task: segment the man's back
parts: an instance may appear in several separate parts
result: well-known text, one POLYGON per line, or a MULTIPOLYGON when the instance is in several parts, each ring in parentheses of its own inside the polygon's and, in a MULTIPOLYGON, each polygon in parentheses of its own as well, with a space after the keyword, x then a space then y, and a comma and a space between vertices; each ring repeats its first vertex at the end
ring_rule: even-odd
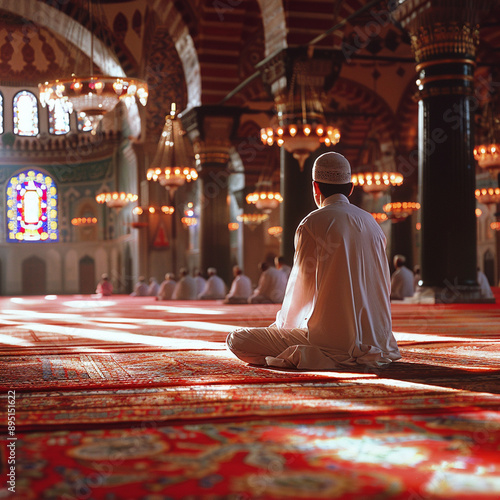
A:
POLYGON ((401 266, 396 269, 391 278, 391 299, 402 300, 406 297, 413 297, 415 289, 414 276, 413 272, 405 266, 401 266))
POLYGON ((186 275, 179 280, 176 285, 172 297, 173 300, 193 300, 197 298, 197 291, 196 282, 194 278, 188 275, 186 275))
POLYGON ((390 275, 385 251, 386 237, 370 213, 350 204, 345 195, 337 194, 326 199, 323 206, 306 217, 299 226, 296 236, 296 257, 289 282, 290 294, 288 290, 277 324, 286 328, 297 327, 308 328, 310 343, 351 353, 357 344, 376 345, 392 337, 392 327, 390 311, 390 275))

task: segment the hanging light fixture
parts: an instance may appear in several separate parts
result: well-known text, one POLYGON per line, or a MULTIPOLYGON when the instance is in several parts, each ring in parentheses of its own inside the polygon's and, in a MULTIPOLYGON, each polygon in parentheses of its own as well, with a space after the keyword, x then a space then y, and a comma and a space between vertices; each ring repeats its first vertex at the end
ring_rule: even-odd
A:
POLYGON ((154 214, 160 212, 164 214, 169 215, 173 214, 175 210, 173 206, 165 205, 164 205, 160 207, 148 206, 150 207, 136 207, 132 210, 133 214, 137 215, 141 215, 144 213, 154 214))
POLYGON ((277 238, 277 239, 281 239, 283 228, 280 226, 273 226, 267 229, 268 233, 268 234, 277 238))
POLYGON ((416 211, 420 209, 420 204, 416 202, 394 202, 392 203, 388 203, 383 206, 383 210, 387 215, 388 218, 393 222, 399 222, 405 219, 416 211))
POLYGON ((272 187, 272 181, 268 180, 260 180, 256 185, 256 190, 245 197, 248 204, 254 204, 257 209, 261 210, 265 213, 271 213, 271 211, 279 206, 283 199, 280 193, 273 190, 272 187))
POLYGON ((387 156, 383 157, 382 147, 378 140, 373 137, 369 137, 365 143, 364 148, 364 157, 360 166, 358 166, 352 176, 352 183, 356 186, 362 187, 363 191, 372 194, 377 197, 392 186, 400 186, 403 182, 404 178, 400 173, 393 171, 385 171, 386 164, 385 160, 387 156))
POLYGON ((500 171, 500 126, 498 118, 495 117, 493 97, 487 101, 480 119, 479 120, 480 128, 485 132, 479 145, 474 148, 474 156, 479 166, 489 172, 493 176, 500 171))
POLYGON ((187 227, 196 226, 198 222, 198 217, 196 212, 197 212, 193 202, 188 202, 185 207, 184 211, 184 215, 181 219, 181 221, 185 227, 187 227))
POLYGON ((384 222, 388 220, 388 215, 385 213, 371 213, 371 214, 377 222, 382 223, 380 222, 384 222))
POLYGON ((71 224, 75 226, 91 226, 97 224, 97 218, 95 217, 77 217, 79 218, 74 218, 71 220, 71 224))
POLYGON ((304 62, 298 62, 295 66, 288 94, 283 94, 276 97, 275 102, 276 114, 270 126, 261 129, 260 133, 262 142, 271 147, 274 143, 290 152, 299 163, 300 169, 303 170, 304 164, 309 155, 323 143, 327 146, 336 145, 340 139, 340 131, 337 127, 327 124, 322 104, 318 93, 308 79, 307 69, 304 62))
POLYGON ((170 114, 166 116, 166 121, 158 145, 156 154, 147 173, 147 179, 159 182, 163 186, 173 195, 176 189, 184 184, 198 178, 198 172, 192 165, 194 156, 190 154, 188 140, 183 130, 179 119, 176 115, 176 105, 172 102, 170 114))
POLYGON ((477 201, 486 205, 495 204, 500 203, 500 188, 495 188, 491 187, 489 188, 475 189, 475 196, 477 201))
MULTIPOLYGON (((128 104, 137 98, 142 105, 146 105, 148 97, 148 86, 144 80, 123 76, 94 75, 94 44, 92 0, 89 0, 90 40, 90 69, 88 75, 78 76, 74 74, 70 76, 39 84, 39 92, 41 105, 53 110, 57 102, 62 103, 62 109, 69 113, 76 112, 79 116, 84 117, 91 123, 93 135, 95 134, 98 126, 104 115, 113 110, 120 100, 128 104)), ((84 45, 82 40, 80 45, 84 45)))
POLYGON ((120 209, 129 203, 137 201, 138 195, 130 193, 120 192, 104 192, 96 195, 96 201, 101 204, 106 203, 107 207, 120 209))
POLYGON ((247 225, 252 229, 261 223, 269 219, 269 214, 261 213, 244 213, 237 216, 237 220, 247 225))

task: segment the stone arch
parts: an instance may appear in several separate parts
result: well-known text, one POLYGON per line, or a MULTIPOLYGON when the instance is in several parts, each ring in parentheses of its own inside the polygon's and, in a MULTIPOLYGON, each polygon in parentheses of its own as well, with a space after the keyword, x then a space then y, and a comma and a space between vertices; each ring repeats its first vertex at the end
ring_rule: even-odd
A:
POLYGON ((93 294, 96 288, 96 282, 95 261, 91 256, 86 255, 79 260, 79 292, 82 294, 93 294))
POLYGON ((200 64, 194 41, 185 22, 173 2, 169 2, 166 6, 162 0, 157 0, 153 3, 152 8, 160 24, 167 29, 174 42, 178 54, 182 64, 186 81, 187 91, 187 103, 186 110, 201 105, 201 97, 202 89, 200 64))
POLYGON ((265 39, 265 53, 266 57, 274 53, 287 47, 287 26, 284 8, 282 0, 257 0, 261 10, 265 39))
MULTIPOLYGON (((44 3, 33 0, 0 0, 0 9, 22 17, 36 24, 49 29, 56 33, 76 46, 85 54, 90 57, 91 55, 90 33, 88 29, 63 12, 44 3)), ((113 51, 98 39, 94 39, 93 61, 101 69, 103 73, 115 76, 126 76, 124 70, 117 61, 113 51)))
POLYGON ((22 261, 22 295, 42 295, 46 294, 47 286, 46 282, 47 276, 46 264, 45 261, 37 256, 30 256, 22 261))

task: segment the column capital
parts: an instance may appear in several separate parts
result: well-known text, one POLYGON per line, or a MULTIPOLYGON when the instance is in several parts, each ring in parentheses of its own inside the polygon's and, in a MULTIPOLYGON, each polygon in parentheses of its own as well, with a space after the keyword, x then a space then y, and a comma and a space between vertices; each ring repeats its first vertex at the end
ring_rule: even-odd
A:
POLYGON ((237 107, 224 107, 212 105, 206 105, 193 108, 186 112, 181 114, 180 117, 185 130, 192 142, 197 165, 202 167, 210 165, 215 166, 225 167, 229 160, 229 153, 232 146, 232 141, 236 134, 239 124, 240 117, 244 110, 237 107))
POLYGON ((342 51, 300 46, 282 49, 272 54, 255 66, 260 70, 262 80, 268 92, 271 97, 278 97, 287 91, 299 64, 305 66, 303 73, 307 75, 309 85, 319 90, 327 91, 331 89, 336 81, 341 70, 342 58, 342 51))
POLYGON ((487 10, 490 3, 488 0, 477 0, 473 2, 466 0, 401 0, 391 14, 410 33, 412 47, 417 63, 438 59, 445 57, 473 63, 479 38, 479 22, 487 10))

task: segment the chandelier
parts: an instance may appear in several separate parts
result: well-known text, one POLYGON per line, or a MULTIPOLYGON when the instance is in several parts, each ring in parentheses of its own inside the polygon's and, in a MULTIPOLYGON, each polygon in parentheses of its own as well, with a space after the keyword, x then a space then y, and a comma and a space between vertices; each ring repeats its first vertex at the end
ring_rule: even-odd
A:
POLYGON ((237 220, 252 228, 269 219, 269 214, 261 213, 244 213, 237 216, 237 220))
POLYGON ((362 165, 358 167, 352 177, 352 183, 356 186, 362 187, 363 191, 372 194, 377 197, 382 193, 392 186, 400 186, 404 179, 401 173, 390 171, 385 171, 384 166, 388 166, 386 158, 390 155, 382 151, 382 146, 376 138, 368 138, 364 146, 365 151, 362 165))
POLYGON ((188 141, 182 128, 179 118, 176 117, 176 105, 172 102, 170 114, 166 116, 165 124, 158 145, 156 154, 147 173, 147 179, 159 182, 163 186, 173 195, 176 189, 184 184, 198 178, 198 173, 196 169, 191 166, 194 156, 190 154, 188 141))
POLYGON ((377 194, 385 191, 392 186, 400 186, 403 182, 403 178, 402 174, 394 172, 365 172, 361 173, 354 173, 352 176, 352 183, 356 186, 361 186, 366 193, 372 193, 377 194))
POLYGON ((256 191, 251 193, 246 196, 246 200, 248 204, 255 204, 256 208, 263 211, 265 213, 270 213, 274 209, 284 200, 279 192, 275 192, 272 188, 272 181, 268 180, 261 180, 256 185, 256 191))
POLYGON ((420 209, 420 204, 416 202, 394 202, 383 205, 383 210, 387 215, 388 219, 389 219, 393 222, 397 222, 401 221, 405 219, 416 211, 420 209))
POLYGON ((490 187, 490 188, 475 189, 475 196, 477 201, 486 205, 491 204, 496 204, 500 202, 500 188, 494 188, 490 187))
POLYGON ((388 215, 385 213, 371 213, 375 220, 380 223, 388 220, 388 215))
POLYGON ((137 215, 141 215, 146 212, 151 214, 155 214, 159 211, 167 215, 169 215, 173 214, 175 210, 173 206, 165 205, 164 205, 160 207, 148 206, 150 207, 136 207, 132 210, 133 214, 137 215))
POLYGON ((283 228, 280 226, 273 226, 267 229, 268 234, 277 238, 280 239, 283 231, 283 228))
POLYGON ((96 195, 96 201, 101 204, 107 203, 105 204, 111 208, 116 208, 120 209, 124 206, 131 202, 137 201, 138 195, 130 193, 120 192, 104 192, 96 195))
POLYGON ((185 227, 187 227, 196 226, 198 222, 198 218, 197 216, 195 207, 193 202, 188 202, 184 210, 184 215, 181 219, 181 221, 185 227))
POLYGON ((74 218, 71 220, 71 224, 75 226, 88 226, 97 224, 97 218, 95 217, 77 217, 79 218, 74 218))
MULTIPOLYGON (((124 75, 118 76, 94 75, 94 38, 92 0, 89 0, 89 11, 88 16, 90 23, 90 65, 89 74, 80 76, 74 74, 70 76, 44 82, 39 84, 40 103, 52 111, 58 101, 64 111, 70 113, 74 111, 80 116, 85 115, 92 127, 92 134, 96 133, 97 128, 104 115, 113 110, 120 101, 124 101, 128 105, 137 98, 142 105, 146 105, 148 97, 148 87, 146 82, 135 78, 129 78, 124 75)), ((81 48, 85 45, 81 39, 80 44, 81 48)))
POLYGON ((295 67, 291 81, 288 95, 283 93, 275 98, 275 115, 270 126, 261 129, 260 133, 262 142, 267 145, 271 146, 275 143, 280 147, 284 147, 299 163, 300 169, 303 170, 304 164, 309 155, 319 147, 322 142, 327 147, 337 144, 340 139, 340 130, 334 126, 327 124, 320 98, 317 92, 308 80, 308 75, 304 62, 298 62, 295 67))
POLYGON ((498 141, 499 121, 494 114, 494 110, 493 97, 486 104, 483 110, 483 113, 479 120, 480 127, 486 131, 483 138, 478 146, 473 149, 474 156, 479 166, 494 175, 500 171, 500 139, 498 141))

